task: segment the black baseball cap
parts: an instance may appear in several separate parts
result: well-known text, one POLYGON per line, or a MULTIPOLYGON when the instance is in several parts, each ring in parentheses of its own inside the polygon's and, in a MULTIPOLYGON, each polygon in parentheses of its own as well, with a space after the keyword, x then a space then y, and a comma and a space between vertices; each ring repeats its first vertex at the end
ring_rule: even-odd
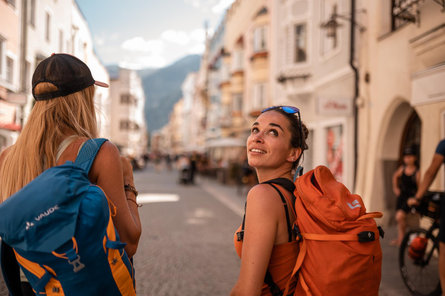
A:
POLYGON ((54 54, 40 62, 36 68, 32 78, 32 94, 36 101, 47 100, 71 94, 82 90, 92 85, 97 85, 103 87, 108 87, 108 84, 94 80, 90 70, 84 62, 72 55, 58 53, 60 54, 54 54), (40 94, 35 94, 35 87, 41 82, 47 82, 52 84, 57 87, 57 91, 52 91, 40 94))

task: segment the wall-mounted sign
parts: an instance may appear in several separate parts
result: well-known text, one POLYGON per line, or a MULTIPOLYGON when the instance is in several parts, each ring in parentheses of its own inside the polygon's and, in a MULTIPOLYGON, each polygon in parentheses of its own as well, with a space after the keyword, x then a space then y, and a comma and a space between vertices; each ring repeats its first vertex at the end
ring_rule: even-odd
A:
POLYGON ((317 110, 319 115, 332 116, 352 116, 352 98, 341 98, 321 97, 317 97, 317 110))
POLYGON ((411 98, 412 105, 417 105, 431 103, 441 101, 445 101, 445 65, 440 66, 432 68, 422 72, 414 74, 412 78, 412 100, 411 98))

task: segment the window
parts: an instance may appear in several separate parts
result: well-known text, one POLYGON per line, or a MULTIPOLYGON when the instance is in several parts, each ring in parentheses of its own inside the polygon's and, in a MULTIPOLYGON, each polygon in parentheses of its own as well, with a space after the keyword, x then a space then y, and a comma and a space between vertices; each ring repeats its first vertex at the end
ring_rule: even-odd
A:
POLYGON ((136 131, 140 129, 140 126, 136 123, 125 119, 120 121, 120 130, 134 130, 136 131))
POLYGON ((295 43, 294 62, 297 63, 305 62, 307 57, 306 56, 307 47, 306 32, 306 24, 297 24, 299 25, 295 25, 295 43))
POLYGON ((265 107, 266 103, 266 94, 265 96, 266 84, 264 83, 258 83, 254 85, 253 92, 253 109, 260 109, 264 107, 265 107))
POLYGON ((51 17, 49 13, 47 11, 46 14, 46 22, 45 39, 48 41, 50 41, 50 27, 51 17))
POLYGON ((233 94, 232 100, 233 98, 232 105, 232 115, 241 115, 241 113, 243 105, 243 95, 240 93, 236 93, 238 94, 233 94))
POLYGON ((7 82, 12 84, 13 82, 13 78, 14 72, 13 74, 14 60, 12 58, 8 57, 6 57, 6 80, 7 82))
POLYGON ((132 104, 136 104, 136 99, 135 101, 134 97, 129 94, 121 94, 120 101, 121 104, 129 105, 132 104))
POLYGON ((233 73, 234 72, 242 70, 243 66, 243 53, 242 49, 236 49, 233 54, 232 69, 233 73))
POLYGON ((36 9, 35 4, 36 6, 36 0, 30 0, 30 9, 29 18, 29 22, 34 28, 35 26, 35 17, 36 9))
POLYGON ((254 30, 253 42, 253 46, 254 52, 259 52, 267 50, 266 35, 266 27, 264 26, 260 27, 259 27, 254 30))
POLYGON ((129 130, 130 128, 130 121, 128 120, 121 120, 120 123, 120 130, 129 130))

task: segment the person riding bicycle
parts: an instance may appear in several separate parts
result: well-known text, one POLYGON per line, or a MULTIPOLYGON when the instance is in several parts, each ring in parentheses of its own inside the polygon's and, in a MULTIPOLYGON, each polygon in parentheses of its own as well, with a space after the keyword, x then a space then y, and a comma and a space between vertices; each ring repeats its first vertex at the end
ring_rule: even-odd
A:
MULTIPOLYGON (((408 200, 408 206, 417 206, 423 197, 435 178, 441 166, 445 161, 445 138, 439 142, 434 155, 430 165, 426 171, 418 187, 418 189, 414 197, 408 200)), ((439 244, 439 274, 442 291, 445 291, 445 215, 441 215, 440 219, 439 244)), ((445 200, 440 202, 440 209, 441 213, 445 213, 445 200)), ((441 294, 445 296, 445 293, 441 294)))

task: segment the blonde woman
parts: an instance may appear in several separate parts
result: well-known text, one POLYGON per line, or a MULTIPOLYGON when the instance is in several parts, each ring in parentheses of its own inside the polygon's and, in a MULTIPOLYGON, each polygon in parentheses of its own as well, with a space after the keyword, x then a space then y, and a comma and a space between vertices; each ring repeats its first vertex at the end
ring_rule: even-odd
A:
MULTIPOLYGON (((32 86, 32 92, 36 102, 22 131, 15 144, 5 150, 0 156, 0 198, 2 202, 23 187, 45 170, 51 167, 75 160, 79 150, 85 141, 97 137, 96 117, 94 103, 95 85, 106 87, 108 85, 94 80, 88 67, 80 60, 73 56, 65 54, 54 54, 38 65, 33 75, 32 86)), ((139 216, 131 164, 126 158, 121 158, 118 150, 115 145, 107 140, 100 149, 90 171, 89 176, 90 181, 102 188, 117 210, 113 221, 122 242, 126 243, 125 250, 130 258, 136 253, 138 243, 141 233, 141 224, 139 216)))

